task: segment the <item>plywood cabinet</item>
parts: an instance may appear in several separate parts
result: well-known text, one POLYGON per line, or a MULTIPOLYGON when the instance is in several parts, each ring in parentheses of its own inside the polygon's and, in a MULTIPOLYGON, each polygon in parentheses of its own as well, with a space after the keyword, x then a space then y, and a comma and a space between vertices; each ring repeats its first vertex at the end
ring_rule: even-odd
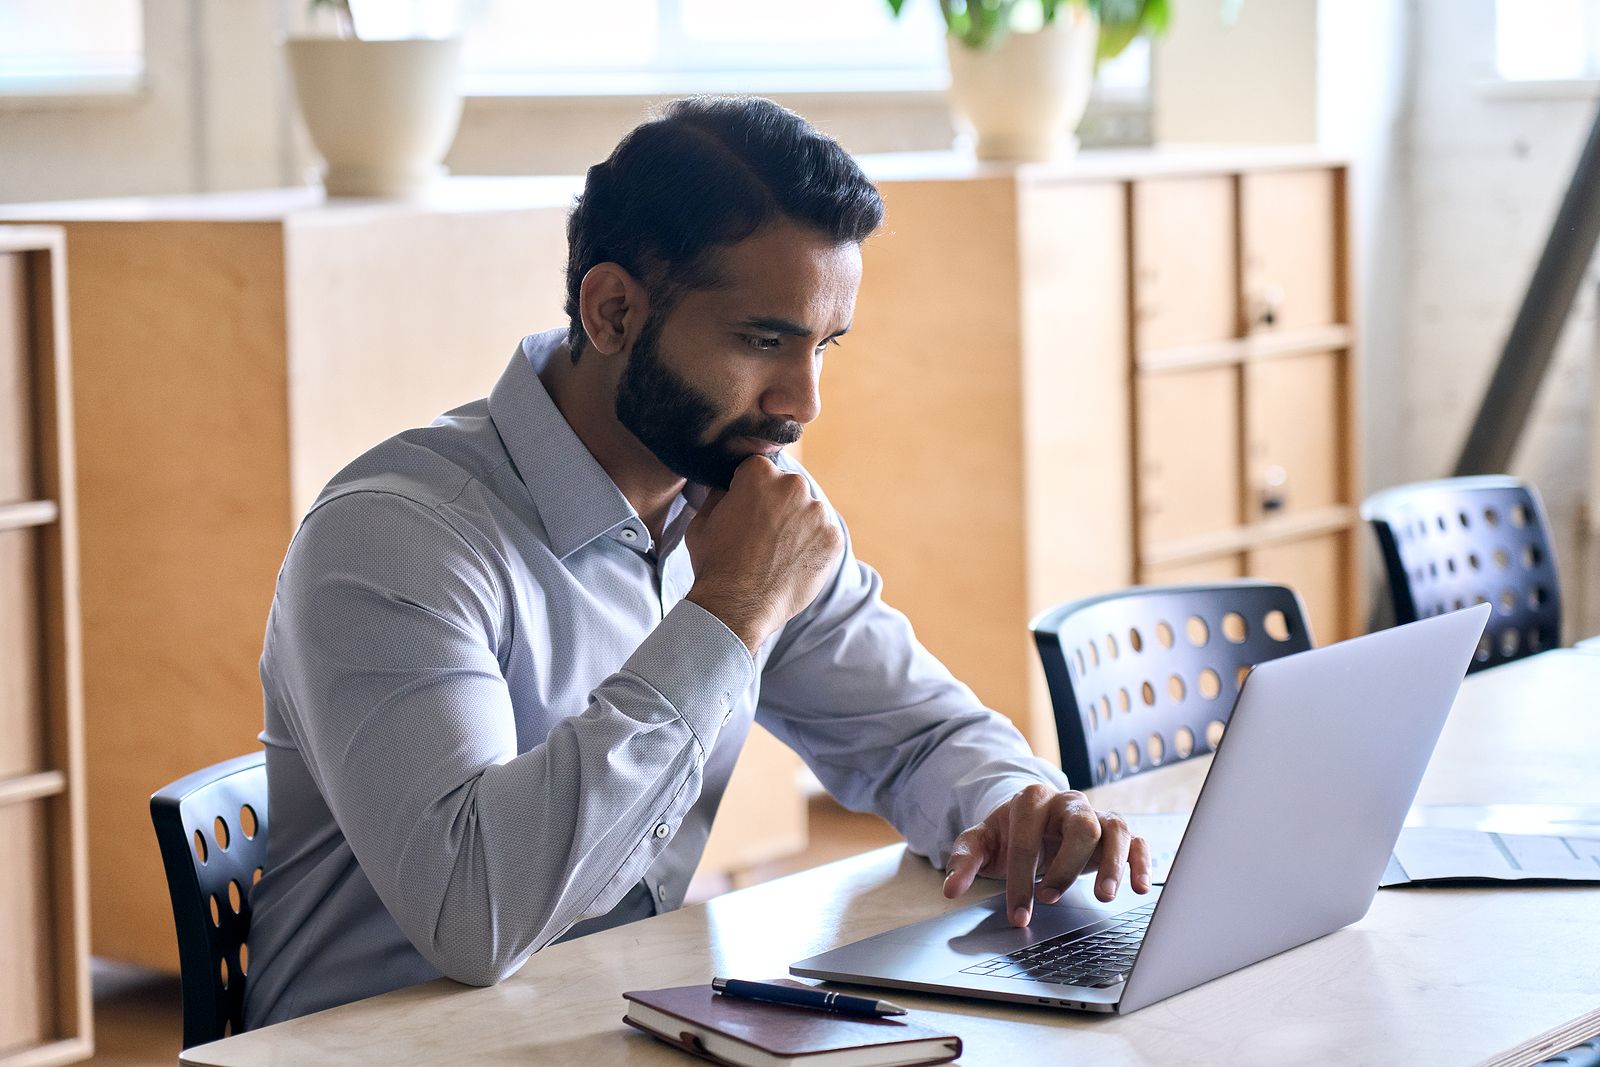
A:
POLYGON ((81 675, 74 474, 63 234, 47 227, 0 227, 0 1064, 54 1064, 78 1061, 92 1053, 87 922, 81 675))
POLYGON ((1301 590, 1322 642, 1352 633, 1362 617, 1354 554, 1353 379, 1344 274, 1344 165, 1313 151, 1210 150, 1085 154, 1062 165, 982 166, 947 155, 869 157, 864 163, 886 197, 887 225, 864 249, 864 277, 849 345, 823 373, 824 414, 805 436, 807 464, 850 523, 858 553, 884 573, 886 599, 909 615, 923 641, 988 704, 1012 717, 1041 754, 1056 752, 1048 699, 1026 627, 1031 615, 1061 602, 1141 583, 1191 582, 1252 575, 1283 577, 1301 590))

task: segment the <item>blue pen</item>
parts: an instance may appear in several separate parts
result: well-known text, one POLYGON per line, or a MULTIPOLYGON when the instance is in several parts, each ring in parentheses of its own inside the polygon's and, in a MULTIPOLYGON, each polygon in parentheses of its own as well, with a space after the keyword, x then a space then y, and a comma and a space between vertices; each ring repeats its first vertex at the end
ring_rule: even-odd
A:
POLYGON ((764 982, 713 977, 712 985, 715 992, 733 997, 822 1010, 852 1015, 881 1017, 907 1014, 907 1009, 889 1002, 818 989, 781 985, 764 982))

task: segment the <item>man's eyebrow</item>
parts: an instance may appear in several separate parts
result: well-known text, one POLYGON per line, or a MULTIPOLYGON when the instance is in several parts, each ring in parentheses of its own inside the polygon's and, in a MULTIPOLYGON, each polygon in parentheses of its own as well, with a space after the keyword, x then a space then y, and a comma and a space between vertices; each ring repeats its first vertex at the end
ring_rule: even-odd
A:
MULTIPOLYGON (((811 332, 808 328, 786 319, 773 317, 757 317, 740 321, 737 325, 746 328, 756 329, 787 336, 808 337, 811 332)), ((843 328, 835 332, 831 337, 839 337, 849 332, 852 324, 846 324, 843 328)))

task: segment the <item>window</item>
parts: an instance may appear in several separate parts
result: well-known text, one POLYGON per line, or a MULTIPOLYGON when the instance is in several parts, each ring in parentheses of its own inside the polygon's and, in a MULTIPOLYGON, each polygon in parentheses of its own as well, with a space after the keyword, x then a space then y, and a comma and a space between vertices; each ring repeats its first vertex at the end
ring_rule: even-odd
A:
MULTIPOLYGON (((475 96, 676 95, 697 92, 807 93, 822 92, 942 91, 948 84, 943 23, 937 0, 907 0, 898 20, 883 0, 808 0, 804 4, 746 0, 585 0, 581 3, 546 0, 350 0, 363 38, 448 34, 464 27, 464 91, 475 96)), ((1086 144, 1149 143, 1150 57, 1148 42, 1139 39, 1100 71, 1089 110, 1079 132, 1086 144)), ((1029 8, 1021 6, 1017 26, 1025 29, 1029 8)))
POLYGON ((131 91, 139 86, 143 73, 143 32, 140 0, 0 0, 0 94, 69 95, 131 91))
POLYGON ((1600 79, 1600 0, 1495 0, 1495 59, 1498 76, 1506 81, 1549 81, 1600 79))
POLYGON ((747 0, 590 0, 582 4, 527 3, 523 0, 479 0, 470 11, 464 47, 469 94, 677 93, 699 91, 825 91, 837 89, 939 89, 944 83, 942 24, 935 0, 910 1, 901 19, 895 20, 883 0, 809 0, 804 4, 752 3, 747 0))

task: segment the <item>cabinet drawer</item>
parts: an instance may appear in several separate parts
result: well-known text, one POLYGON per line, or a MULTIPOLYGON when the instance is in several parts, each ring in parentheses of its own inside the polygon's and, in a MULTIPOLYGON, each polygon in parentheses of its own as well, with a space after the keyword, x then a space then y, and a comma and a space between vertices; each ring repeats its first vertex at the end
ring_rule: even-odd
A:
POLYGON ((1349 600, 1348 568, 1354 564, 1348 555, 1349 531, 1340 531, 1260 547, 1248 552, 1248 576, 1278 582, 1292 587, 1302 599, 1315 643, 1320 647, 1354 635, 1349 621, 1353 614, 1349 600))
POLYGON ((7 1052, 26 1054, 27 1047, 40 1045, 56 1036, 53 1031, 55 985, 52 941, 56 932, 48 877, 52 868, 46 799, 0 804, 0 1005, 0 1056, 7 1052))
POLYGON ((1346 501, 1342 458, 1347 450, 1346 392, 1343 380, 1344 359, 1339 352, 1317 352, 1262 360, 1245 366, 1246 516, 1251 520, 1324 508, 1346 501))
POLYGON ((1337 273, 1342 257, 1336 231, 1342 213, 1337 201, 1342 186, 1333 170, 1316 170, 1252 173, 1240 177, 1241 289, 1241 318, 1250 333, 1282 331, 1333 324, 1340 321, 1337 273))
POLYGON ((34 498, 34 433, 29 332, 29 313, 23 255, 19 253, 0 254, 0 504, 34 498))
POLYGON ((1135 344, 1138 352, 1229 339, 1239 333, 1233 177, 1140 180, 1131 186, 1131 219, 1135 344))
POLYGON ((0 779, 43 770, 43 724, 46 711, 42 687, 40 634, 42 623, 38 585, 37 529, 25 528, 0 532, 0 779))
POLYGON ((1137 421, 1140 541, 1145 548, 1201 534, 1232 528, 1240 522, 1239 392, 1237 368, 1230 366, 1140 376, 1137 382, 1137 421))

